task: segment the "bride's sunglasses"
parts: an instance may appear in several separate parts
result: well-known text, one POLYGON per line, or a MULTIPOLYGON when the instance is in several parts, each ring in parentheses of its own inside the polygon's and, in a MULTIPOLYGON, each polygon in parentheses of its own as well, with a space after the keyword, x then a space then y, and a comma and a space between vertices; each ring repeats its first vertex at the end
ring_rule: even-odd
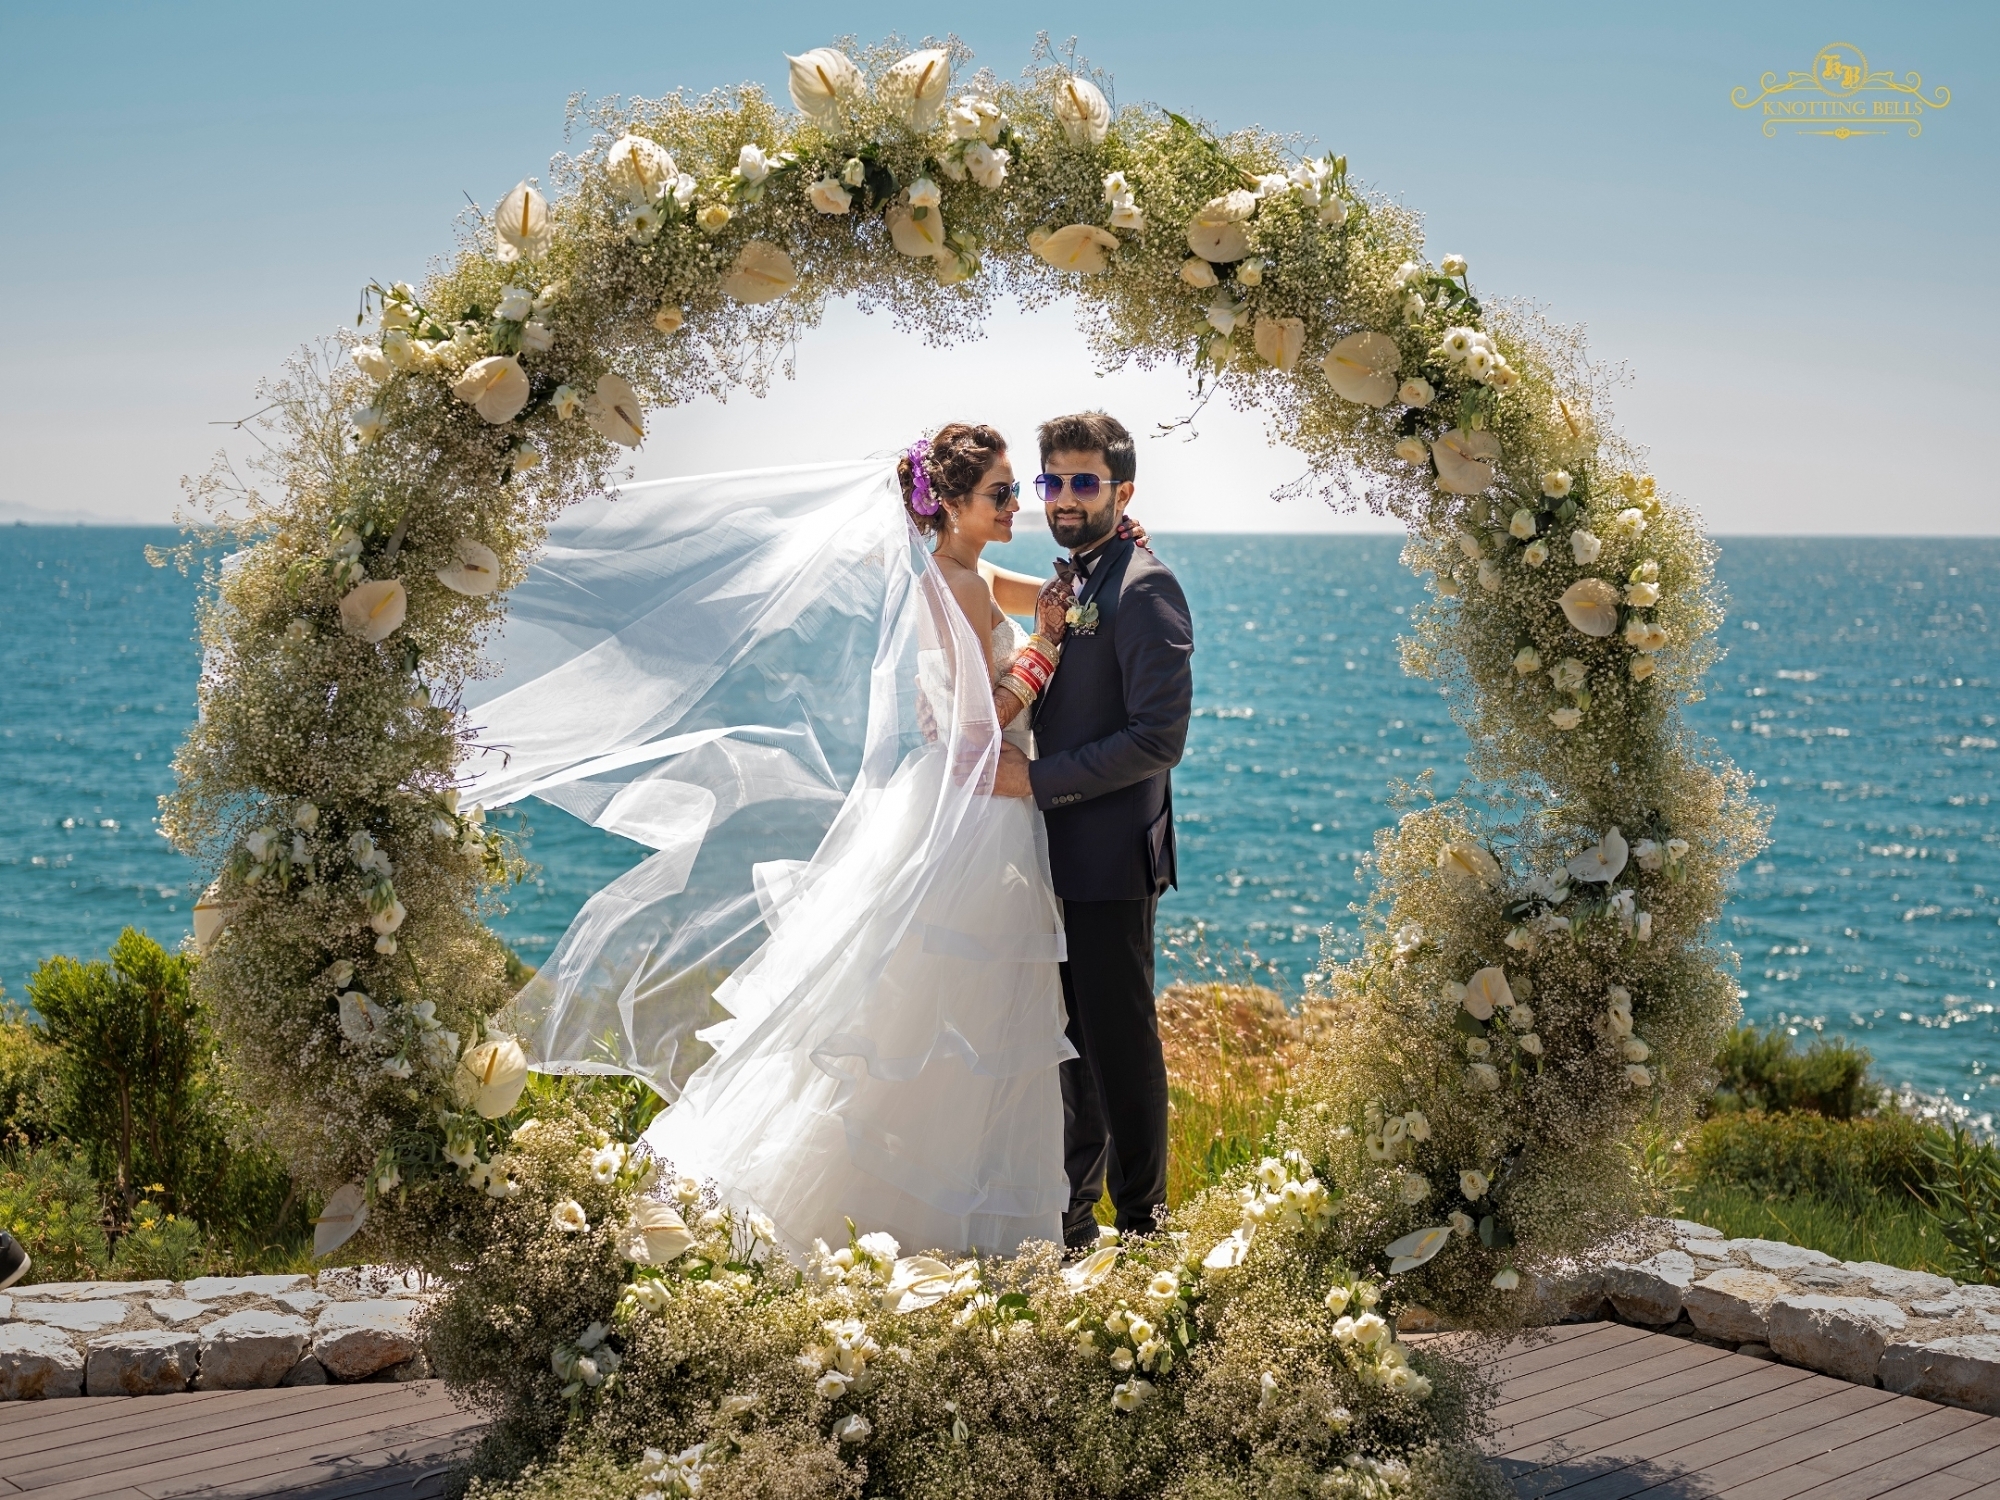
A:
POLYGON ((1097 474, 1081 473, 1067 476, 1051 473, 1040 473, 1033 481, 1037 495, 1045 502, 1055 499, 1063 493, 1066 481, 1070 494, 1080 501, 1089 501, 1097 495, 1103 482, 1097 474))

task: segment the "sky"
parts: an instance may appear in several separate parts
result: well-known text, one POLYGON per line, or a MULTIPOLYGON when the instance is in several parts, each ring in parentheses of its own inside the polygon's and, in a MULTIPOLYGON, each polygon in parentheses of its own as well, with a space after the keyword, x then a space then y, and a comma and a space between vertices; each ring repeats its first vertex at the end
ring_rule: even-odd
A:
MULTIPOLYGON (((0 284, 11 293, 0 339, 0 517, 166 522, 180 503, 179 476, 202 469, 291 350, 349 322, 370 278, 414 280, 451 246, 450 223, 469 197, 487 205, 563 148, 566 100, 704 90, 750 80, 782 94, 786 53, 835 38, 958 34, 998 74, 1018 72, 1043 29, 1113 74, 1120 102, 1149 101, 1229 127, 1254 123, 1347 155, 1354 178, 1425 213, 1430 254, 1463 253, 1483 297, 1521 297, 1588 331, 1594 358, 1626 371, 1616 413, 1665 486, 1698 506, 1716 534, 2000 534, 1992 417, 2000 391, 2000 319, 1994 294, 2000 6, 1985 4, 1430 4, 1015 4, 1011 5, 591 3, 108 4, 0 2, 0 284), (1836 40, 1953 98, 1925 118, 1922 137, 1765 135, 1729 92, 1799 68, 1836 40)), ((890 450, 950 418, 990 420, 1025 445, 1039 416, 1101 404, 1141 434, 1139 513, 1160 530, 1281 531, 1383 528, 1384 520, 1270 495, 1303 467, 1255 415, 1207 409, 1194 435, 1153 435, 1190 409, 1186 379, 1175 373, 1096 372, 1066 310, 997 316, 983 341, 935 352, 840 306, 798 351, 797 381, 770 394, 661 413, 634 466, 641 478, 890 450)))

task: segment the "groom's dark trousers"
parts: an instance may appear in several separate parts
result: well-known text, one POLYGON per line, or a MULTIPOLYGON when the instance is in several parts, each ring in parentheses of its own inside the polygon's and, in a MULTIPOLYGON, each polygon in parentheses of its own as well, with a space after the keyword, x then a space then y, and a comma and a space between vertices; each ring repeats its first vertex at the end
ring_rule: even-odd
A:
POLYGON ((1116 537, 1078 563, 1087 572, 1078 603, 1096 606, 1096 624, 1067 633, 1057 673, 1035 710, 1036 759, 1029 769, 1035 800, 1045 813, 1054 889, 1064 903, 1068 958, 1061 968, 1069 1037, 1079 1056, 1062 1064, 1066 1164, 1072 1193, 1063 1231, 1071 1246, 1095 1239, 1094 1207, 1108 1185, 1121 1230, 1150 1230, 1165 1205, 1168 1093, 1154 1003, 1154 913, 1159 895, 1176 882, 1170 768, 1181 759, 1191 706, 1192 627, 1184 595, 1172 573, 1150 553, 1116 537))

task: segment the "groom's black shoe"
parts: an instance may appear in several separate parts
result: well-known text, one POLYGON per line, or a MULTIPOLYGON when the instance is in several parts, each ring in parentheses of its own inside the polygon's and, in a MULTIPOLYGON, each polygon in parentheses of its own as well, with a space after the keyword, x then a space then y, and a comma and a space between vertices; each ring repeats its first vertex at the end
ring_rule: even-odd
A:
POLYGON ((31 1268, 31 1259, 11 1234, 4 1230, 0 1230, 0 1291, 11 1286, 31 1268))

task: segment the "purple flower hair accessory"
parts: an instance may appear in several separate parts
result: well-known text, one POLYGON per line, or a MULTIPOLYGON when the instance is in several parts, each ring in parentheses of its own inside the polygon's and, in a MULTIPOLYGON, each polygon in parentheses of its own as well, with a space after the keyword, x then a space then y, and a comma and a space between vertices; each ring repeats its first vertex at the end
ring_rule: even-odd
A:
POLYGON ((909 507, 918 515, 929 516, 937 512, 940 504, 932 492, 925 462, 931 444, 925 439, 921 439, 906 452, 912 467, 912 490, 909 507))

